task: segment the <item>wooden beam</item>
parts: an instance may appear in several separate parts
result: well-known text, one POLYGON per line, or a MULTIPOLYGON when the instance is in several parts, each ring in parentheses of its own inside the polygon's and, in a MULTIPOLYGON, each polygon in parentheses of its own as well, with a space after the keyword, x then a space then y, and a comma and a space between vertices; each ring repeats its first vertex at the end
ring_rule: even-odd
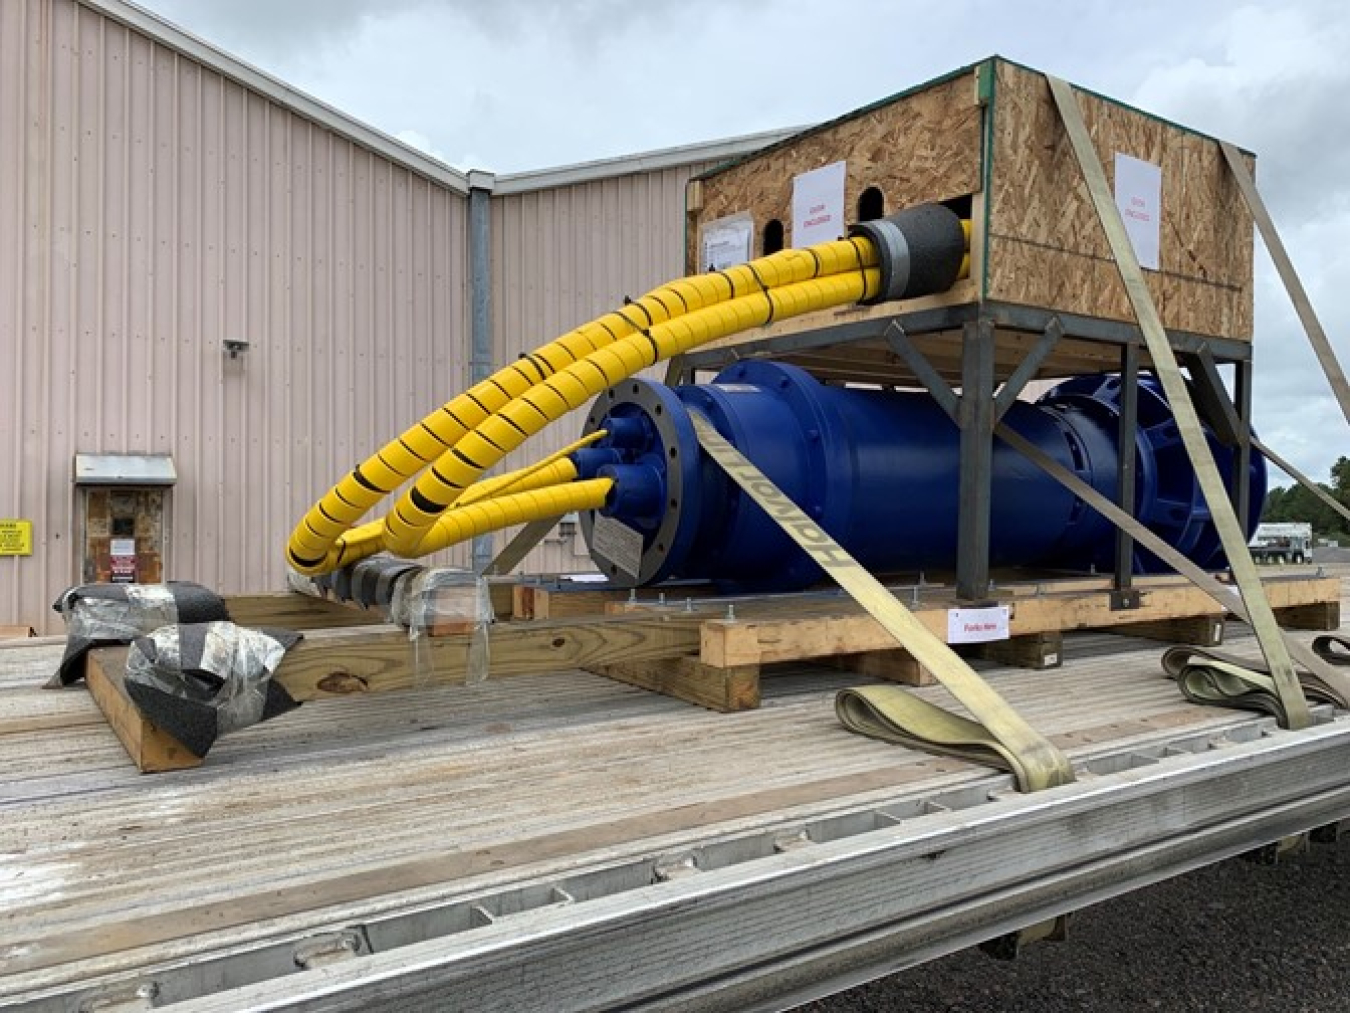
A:
MULTIPOLYGON (((464 682, 471 634, 423 639, 415 654, 405 631, 371 632, 360 630, 330 630, 313 632, 288 652, 275 674, 275 681, 297 701, 442 684, 451 685, 464 682)), ((700 616, 642 616, 595 617, 587 620, 493 625, 488 632, 491 678, 593 668, 598 665, 676 657, 698 650, 700 616)))
POLYGON ((1061 667, 1063 662, 1063 637, 1060 631, 1047 631, 1038 633, 1010 637, 1006 640, 975 644, 970 652, 975 656, 1001 664, 1035 670, 1042 670, 1061 667))
POLYGON ((837 655, 822 660, 832 667, 853 672, 863 677, 884 680, 912 686, 924 686, 936 684, 937 679, 904 649, 868 651, 837 655))
POLYGON ((1121 625, 1110 629, 1111 633, 1162 641, 1196 645, 1202 647, 1214 647, 1222 644, 1225 618, 1221 613, 1121 625))
POLYGON ((381 612, 294 592, 267 594, 227 596, 224 601, 231 619, 236 625, 253 628, 268 626, 300 631, 360 626, 385 625, 385 620, 381 612))
POLYGON ((627 661, 603 665, 589 666, 589 670, 607 677, 721 712, 730 712, 757 708, 760 703, 760 668, 756 665, 717 668, 701 663, 694 655, 684 655, 676 658, 662 658, 641 662, 627 661))
POLYGON ((1303 605, 1280 608, 1276 613, 1282 627, 1286 629, 1325 631, 1334 631, 1339 629, 1341 624, 1341 604, 1338 600, 1311 603, 1303 605))
POLYGON ((140 772, 159 772, 192 768, 200 765, 203 760, 147 719, 127 693, 125 682, 126 647, 108 647, 90 651, 85 666, 85 680, 91 694, 113 730, 140 772))
MULTIPOLYGON (((421 639, 414 648, 405 631, 350 628, 312 631, 285 655, 272 680, 298 702, 363 693, 384 692, 425 686, 463 684, 466 679, 471 635, 421 639)), ((699 617, 654 617, 641 616, 598 618, 590 622, 507 624, 491 627, 489 677, 537 674, 617 664, 646 664, 693 653, 699 644, 699 617)), ((91 650, 86 666, 88 687, 130 756, 142 772, 180 769, 201 763, 187 748, 157 727, 128 696, 123 676, 128 648, 121 646, 91 650)))

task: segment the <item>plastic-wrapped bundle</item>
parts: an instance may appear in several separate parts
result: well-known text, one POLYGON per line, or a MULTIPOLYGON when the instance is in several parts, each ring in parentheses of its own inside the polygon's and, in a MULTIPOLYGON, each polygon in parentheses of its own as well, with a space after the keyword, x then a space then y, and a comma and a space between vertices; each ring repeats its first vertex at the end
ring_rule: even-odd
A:
POLYGON ((129 643, 137 637, 167 625, 228 621, 230 617, 223 600, 211 590, 194 583, 173 581, 163 584, 88 584, 69 588, 54 602, 53 609, 62 615, 67 629, 67 644, 55 681, 66 686, 84 677, 83 660, 88 651, 96 647, 129 643))
POLYGON ((272 678, 286 651, 302 638, 297 632, 275 629, 247 629, 225 621, 165 626, 133 641, 127 658, 126 689, 144 715, 198 756, 204 756, 219 735, 263 721, 299 706, 272 678))

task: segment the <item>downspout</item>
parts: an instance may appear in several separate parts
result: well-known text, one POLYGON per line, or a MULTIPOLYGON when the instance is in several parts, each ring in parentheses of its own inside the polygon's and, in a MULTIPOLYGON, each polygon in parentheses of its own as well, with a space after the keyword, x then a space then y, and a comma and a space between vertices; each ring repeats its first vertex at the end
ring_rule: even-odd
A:
MULTIPOLYGON (((469 381, 471 386, 491 376, 493 369, 493 347, 491 301, 492 278, 490 208, 495 174, 472 169, 468 174, 469 222, 468 252, 470 295, 470 336, 469 381)), ((484 572, 494 557, 493 535, 489 533, 473 537, 471 551, 471 564, 475 572, 484 572)))

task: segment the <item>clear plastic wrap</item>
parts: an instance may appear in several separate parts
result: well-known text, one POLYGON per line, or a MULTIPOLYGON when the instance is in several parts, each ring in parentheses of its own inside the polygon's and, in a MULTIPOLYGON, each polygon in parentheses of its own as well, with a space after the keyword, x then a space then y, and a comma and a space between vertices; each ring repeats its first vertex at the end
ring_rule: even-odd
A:
POLYGON ((466 635, 465 683, 471 685, 483 682, 489 676, 489 627, 494 617, 487 580, 473 571, 455 568, 434 568, 405 573, 394 582, 389 619, 408 628, 412 649, 415 685, 426 686, 445 680, 437 670, 436 655, 445 649, 428 641, 437 638, 466 635))

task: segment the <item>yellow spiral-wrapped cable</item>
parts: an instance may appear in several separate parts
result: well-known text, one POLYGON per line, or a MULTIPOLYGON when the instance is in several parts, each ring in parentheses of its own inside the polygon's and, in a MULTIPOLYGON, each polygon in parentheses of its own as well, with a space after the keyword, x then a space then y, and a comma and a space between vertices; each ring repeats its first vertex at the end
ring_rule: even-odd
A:
MULTIPOLYGON (((866 241, 834 243, 807 250, 785 250, 749 264, 669 283, 619 309, 578 328, 514 362, 428 415, 349 473, 306 513, 293 531, 287 547, 288 562, 300 573, 324 573, 386 548, 375 532, 389 526, 377 522, 350 530, 374 504, 432 463, 439 464, 465 435, 485 419, 558 372, 619 340, 692 312, 703 310, 746 293, 858 268, 857 250, 866 241), (848 246, 848 254, 824 248, 848 246)), ((433 520, 453 499, 428 512, 433 520)))
POLYGON ((669 283, 532 351, 436 410, 349 473, 305 514, 287 543, 288 562, 301 573, 320 574, 386 549, 405 556, 422 555, 494 529, 594 506, 570 506, 562 491, 586 484, 558 485, 575 477, 575 469, 559 453, 535 466, 480 482, 480 476, 550 422, 584 405, 603 390, 662 360, 750 328, 834 306, 916 296, 941 290, 969 272, 969 226, 941 207, 923 206, 854 227, 851 238, 804 249, 789 249, 738 266, 669 283), (384 519, 353 527, 376 502, 420 474, 384 519))
POLYGON ((598 393, 657 362, 750 327, 820 309, 857 302, 880 282, 875 267, 858 273, 831 276, 749 296, 686 315, 602 349, 546 381, 486 420, 426 472, 386 517, 384 545, 396 554, 416 557, 456 543, 453 531, 438 522, 455 511, 432 514, 419 508, 421 502, 453 501, 487 468, 563 414, 589 403, 598 393), (422 525, 409 524, 409 514, 427 519, 422 525))

